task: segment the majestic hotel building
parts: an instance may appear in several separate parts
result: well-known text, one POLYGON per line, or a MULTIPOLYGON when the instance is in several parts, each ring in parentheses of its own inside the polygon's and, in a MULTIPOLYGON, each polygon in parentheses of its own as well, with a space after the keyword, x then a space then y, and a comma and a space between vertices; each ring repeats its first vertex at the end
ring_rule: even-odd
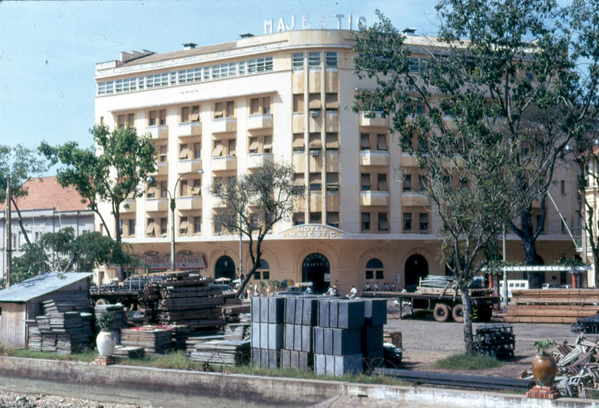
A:
MULTIPOLYGON (((146 184, 143 197, 130 201, 123 210, 121 227, 125 241, 156 270, 169 268, 171 222, 175 223, 178 268, 203 269, 204 276, 233 277, 239 273, 239 236, 223 234, 213 222, 213 215, 222 204, 210 194, 210 186, 253 170, 270 160, 292 163, 295 171, 295 183, 305 187, 305 198, 290 220, 279 223, 263 243, 263 266, 256 279, 313 281, 318 292, 337 282, 343 294, 354 285, 361 289, 367 282, 395 282, 398 288, 417 284, 420 276, 447 273, 439 255, 440 246, 435 234, 440 222, 430 201, 421 193, 416 158, 398 148, 397 136, 389 132, 390 121, 378 115, 373 118, 351 111, 356 90, 375 87, 374 81, 359 81, 354 72, 352 31, 307 29, 259 36, 243 35, 238 41, 203 47, 186 44, 184 49, 165 53, 141 52, 121 53, 121 60, 96 64, 96 86, 95 121, 113 127, 133 125, 141 135, 150 132, 156 144, 158 168, 153 177, 167 188, 146 184), (175 220, 170 219, 169 194, 176 195, 175 220)), ((538 252, 546 263, 573 256, 575 247, 555 207, 550 204, 543 233, 537 242, 538 252)), ((560 167, 551 194, 570 229, 578 224, 575 175, 560 167)), ((414 50, 413 71, 424 69, 425 49, 434 41, 427 37, 407 36, 407 44, 414 50)), ((523 259, 519 238, 508 234, 508 259, 523 259)), ((246 242, 243 243, 242 270, 248 271, 251 266, 246 242)), ((547 274, 546 281, 564 284, 567 277, 547 274)), ((103 280, 114 277, 114 270, 108 270, 103 280)), ((105 219, 112 220, 107 205, 105 219)))

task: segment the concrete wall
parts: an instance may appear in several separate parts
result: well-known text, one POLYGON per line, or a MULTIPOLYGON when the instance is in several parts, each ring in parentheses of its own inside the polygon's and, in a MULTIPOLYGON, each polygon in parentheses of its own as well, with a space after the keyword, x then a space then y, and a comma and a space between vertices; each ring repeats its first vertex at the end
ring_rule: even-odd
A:
POLYGON ((137 398, 138 403, 142 403, 144 392, 159 392, 176 396, 169 401, 160 400, 161 406, 180 406, 183 395, 190 404, 194 396, 206 406, 223 406, 222 399, 228 399, 237 406, 247 402, 246 406, 309 406, 336 396, 358 396, 375 400, 392 400, 399 406, 403 404, 429 406, 475 407, 491 406, 499 408, 526 407, 551 407, 558 408, 599 407, 599 401, 593 400, 560 399, 556 401, 528 399, 521 395, 488 393, 477 391, 452 390, 421 387, 406 387, 344 383, 340 382, 264 377, 232 374, 210 373, 122 366, 93 366, 87 363, 0 357, 0 378, 24 378, 35 380, 51 380, 56 387, 49 386, 44 392, 62 395, 62 384, 77 384, 82 387, 101 386, 111 391, 106 393, 118 397, 119 391, 126 390, 128 398, 137 398), (218 405, 213 401, 221 401, 218 405))

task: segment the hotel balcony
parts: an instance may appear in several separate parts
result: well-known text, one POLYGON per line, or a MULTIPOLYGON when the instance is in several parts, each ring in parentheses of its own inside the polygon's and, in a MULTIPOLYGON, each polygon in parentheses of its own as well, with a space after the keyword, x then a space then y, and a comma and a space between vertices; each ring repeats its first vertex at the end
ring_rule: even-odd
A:
POLYGON ((156 165, 156 171, 150 174, 153 176, 166 176, 168 173, 168 162, 158 162, 156 165))
POLYGON ((400 159, 400 163, 401 167, 418 167, 418 161, 416 156, 408 153, 401 153, 400 159))
POLYGON ((292 125, 292 129, 293 133, 303 133, 305 130, 305 117, 303 113, 295 113, 293 114, 292 125))
POLYGON ((237 128, 237 118, 227 117, 225 118, 217 118, 212 120, 212 130, 211 128, 212 133, 223 133, 236 132, 237 128))
POLYGON ((152 139, 159 139, 168 138, 168 126, 162 125, 156 125, 152 126, 147 126, 146 131, 150 133, 152 139))
POLYGON ((136 211, 136 199, 132 198, 127 199, 121 203, 120 208, 120 212, 123 213, 135 213, 136 211))
POLYGON ((366 117, 364 113, 360 113, 359 118, 359 126, 364 127, 381 127, 390 128, 390 117, 382 118, 381 114, 380 112, 376 112, 374 117, 370 118, 366 117))
POLYGON ((160 197, 162 198, 147 198, 145 204, 145 208, 146 212, 158 212, 167 211, 168 209, 168 199, 164 197, 160 197))
POLYGON ((249 116, 247 122, 247 130, 255 130, 271 128, 273 127, 273 116, 270 114, 255 114, 249 116))
POLYGON ((273 154, 271 153, 251 153, 248 155, 247 168, 257 168, 262 167, 265 163, 274 161, 273 160, 273 154))
POLYGON ((178 126, 178 137, 197 136, 202 136, 202 122, 187 122, 185 123, 180 123, 178 126))
POLYGON ((339 117, 338 112, 326 112, 325 117, 325 131, 328 132, 333 133, 337 133, 339 130, 339 117))
POLYGON ((429 198, 425 195, 421 193, 415 192, 403 192, 401 196, 401 201, 402 207, 418 207, 429 206, 430 202, 429 198))
POLYGON ((237 156, 223 156, 221 157, 212 157, 212 171, 220 171, 237 170, 237 156))
POLYGON ((388 166, 390 159, 389 152, 387 151, 366 150, 362 150, 360 153, 360 166, 388 166))
POLYGON ((376 191, 369 190, 365 191, 360 191, 360 206, 388 206, 390 200, 388 191, 376 191))
POLYGON ((183 160, 179 160, 178 163, 177 168, 178 174, 182 174, 200 170, 201 168, 202 170, 202 160, 200 159, 185 159, 183 160))
POLYGON ((198 210, 202 208, 202 196, 187 196, 185 197, 177 197, 176 202, 176 208, 181 211, 190 210, 198 210))

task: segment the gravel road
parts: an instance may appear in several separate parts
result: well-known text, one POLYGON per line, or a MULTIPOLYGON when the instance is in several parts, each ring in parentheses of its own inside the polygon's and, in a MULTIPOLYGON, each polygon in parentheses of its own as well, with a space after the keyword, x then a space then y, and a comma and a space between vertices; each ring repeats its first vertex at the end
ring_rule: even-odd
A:
MULTIPOLYGON (((402 332, 405 368, 409 368, 417 370, 431 370, 435 361, 453 354, 464 353, 463 324, 452 322, 439 323, 433 320, 431 315, 421 317, 401 320, 395 319, 388 319, 387 330, 397 330, 402 332)), ((559 343, 565 340, 572 342, 576 339, 577 335, 571 332, 569 324, 547 324, 513 323, 516 342, 515 358, 507 362, 500 368, 476 371, 476 374, 505 376, 515 378, 524 369, 529 369, 533 358, 536 353, 534 342, 543 339, 554 340, 559 343)), ((474 324, 473 330, 475 331, 478 324, 474 324)))
POLYGON ((61 408, 78 408, 82 407, 91 408, 140 408, 143 406, 137 405, 125 405, 119 404, 101 403, 85 399, 78 399, 47 395, 18 393, 4 391, 0 391, 0 408, 61 408))

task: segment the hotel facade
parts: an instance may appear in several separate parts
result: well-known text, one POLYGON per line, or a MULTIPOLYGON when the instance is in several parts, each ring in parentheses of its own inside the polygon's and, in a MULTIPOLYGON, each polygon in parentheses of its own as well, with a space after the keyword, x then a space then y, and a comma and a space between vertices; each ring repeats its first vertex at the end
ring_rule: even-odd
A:
MULTIPOLYGON (((181 269, 201 269, 204 276, 233 278, 239 275, 240 249, 239 236, 225 234, 213 222, 213 215, 223 206, 210 192, 211 186, 253 170, 270 160, 294 165, 294 183, 305 188, 305 197, 289 220, 278 223, 263 244, 263 265, 256 279, 312 281, 317 292, 337 283, 343 295, 353 287, 363 288, 367 282, 395 283, 398 288, 418 284, 419 278, 427 274, 444 275, 447 271, 439 255, 440 245, 435 236, 440 222, 429 199, 422 194, 416 158, 400 149, 396 135, 389 132, 390 119, 351 111, 356 90, 374 88, 374 81, 359 80, 354 72, 353 33, 347 30, 315 30, 309 29, 256 36, 244 35, 238 41, 203 47, 187 44, 184 49, 164 53, 142 52, 122 53, 120 60, 96 64, 95 121, 111 127, 134 126, 140 134, 150 133, 156 144, 158 166, 153 178, 160 183, 143 185, 143 197, 130 200, 122 210, 120 227, 125 242, 155 271, 169 269, 171 223, 175 222, 177 267, 181 269), (175 219, 170 219, 169 196, 176 197, 175 219)), ((548 199, 548 216, 536 248, 547 265, 563 257, 572 258, 576 249, 567 230, 578 226, 576 176, 566 168, 559 168, 551 191, 556 207, 548 199), (558 209, 569 228, 563 224, 558 209)), ((433 40, 428 37, 412 35, 406 41, 414 55, 411 69, 416 73, 425 67, 427 51, 433 40)), ((521 241, 514 235, 508 234, 508 260, 522 260, 521 241)), ((242 244, 242 271, 248 271, 251 266, 246 240, 242 244)), ((546 281, 565 284, 569 277, 547 274, 546 281)), ((116 275, 110 268, 99 279, 106 281, 116 275)), ((102 207, 107 220, 112 220, 108 205, 102 207)))

